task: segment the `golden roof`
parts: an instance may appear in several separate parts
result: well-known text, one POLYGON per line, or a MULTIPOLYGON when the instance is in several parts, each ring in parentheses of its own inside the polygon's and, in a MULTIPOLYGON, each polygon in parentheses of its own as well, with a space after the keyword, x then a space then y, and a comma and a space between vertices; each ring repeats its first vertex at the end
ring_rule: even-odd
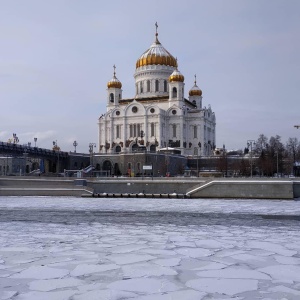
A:
POLYGON ((184 77, 176 68, 176 71, 175 69, 171 75, 170 74, 169 81, 172 82, 184 82, 184 77))
POLYGON ((197 86, 196 81, 196 74, 195 77, 194 85, 189 92, 189 96, 202 96, 202 90, 197 86))
POLYGON ((148 50, 145 51, 137 61, 136 64, 136 68, 138 68, 147 65, 165 65, 175 67, 177 67, 177 63, 175 58, 162 46, 158 39, 157 27, 158 27, 156 22, 156 29, 155 40, 148 50))
POLYGON ((122 83, 117 79, 115 71, 116 68, 115 65, 113 66, 114 70, 113 78, 107 83, 107 87, 110 88, 119 88, 119 90, 122 86, 122 83))

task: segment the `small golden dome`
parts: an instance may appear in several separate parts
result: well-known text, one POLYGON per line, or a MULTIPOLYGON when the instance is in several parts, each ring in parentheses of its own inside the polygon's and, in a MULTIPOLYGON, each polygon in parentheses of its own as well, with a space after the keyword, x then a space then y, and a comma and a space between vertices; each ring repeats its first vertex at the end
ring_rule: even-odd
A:
POLYGON ((119 88, 119 90, 122 86, 122 83, 117 79, 115 71, 116 68, 114 64, 113 69, 114 67, 114 74, 112 79, 107 83, 107 87, 110 88, 119 88))
POLYGON ((194 85, 189 92, 189 96, 202 96, 202 90, 197 86, 196 81, 196 74, 195 77, 194 85))
POLYGON ((176 68, 176 71, 175 69, 171 75, 170 74, 169 81, 172 82, 184 82, 184 77, 176 68))
POLYGON ((137 61, 136 64, 136 68, 137 68, 148 65, 164 65, 168 66, 177 67, 177 63, 175 58, 162 46, 158 39, 157 26, 158 28, 157 22, 156 25, 156 35, 155 42, 151 45, 149 49, 145 51, 137 61))

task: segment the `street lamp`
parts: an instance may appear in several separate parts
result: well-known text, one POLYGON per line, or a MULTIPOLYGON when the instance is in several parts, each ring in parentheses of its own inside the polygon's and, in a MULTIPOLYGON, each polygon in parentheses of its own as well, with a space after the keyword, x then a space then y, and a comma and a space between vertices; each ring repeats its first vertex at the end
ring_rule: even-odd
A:
POLYGON ((201 142, 198 143, 199 150, 198 152, 198 147, 197 150, 197 177, 199 177, 199 164, 198 166, 199 152, 200 154, 201 156, 201 142))
POLYGON ((34 138, 35 148, 36 146, 37 138, 35 136, 34 138))
POLYGON ((247 144, 248 150, 250 145, 250 159, 251 175, 251 179, 253 176, 253 171, 252 156, 252 146, 255 145, 255 141, 253 140, 247 140, 247 144))
POLYGON ((74 153, 76 153, 76 148, 78 145, 77 141, 75 140, 73 143, 74 149, 74 153))
POLYGON ((59 173, 59 151, 60 149, 57 143, 57 139, 56 141, 53 141, 53 150, 57 151, 58 155, 57 166, 57 173, 59 173))

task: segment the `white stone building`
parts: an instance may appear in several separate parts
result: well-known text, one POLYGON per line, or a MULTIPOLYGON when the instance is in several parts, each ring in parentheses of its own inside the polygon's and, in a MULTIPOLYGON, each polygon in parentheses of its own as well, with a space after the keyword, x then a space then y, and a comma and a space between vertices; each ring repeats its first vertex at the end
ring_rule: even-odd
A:
POLYGON ((116 78, 115 65, 113 77, 107 84, 107 111, 99 117, 99 154, 131 153, 138 149, 154 152, 172 148, 183 155, 211 155, 216 143, 215 135, 216 121, 215 115, 210 106, 205 107, 202 102, 202 90, 196 85, 196 75, 194 85, 189 91, 188 99, 184 97, 184 77, 178 69, 177 61, 162 45, 159 41, 156 27, 155 42, 141 56, 136 63, 135 77, 136 95, 131 99, 122 99, 122 83, 116 78))

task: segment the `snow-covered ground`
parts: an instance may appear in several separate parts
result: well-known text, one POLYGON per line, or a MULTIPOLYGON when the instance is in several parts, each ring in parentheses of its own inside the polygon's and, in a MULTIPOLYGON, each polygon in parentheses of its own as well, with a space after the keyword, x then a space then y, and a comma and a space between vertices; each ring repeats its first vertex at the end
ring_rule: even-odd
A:
POLYGON ((0 197, 0 299, 29 300, 74 300, 89 299, 106 300, 129 299, 154 300, 244 299, 248 300, 259 299, 265 300, 276 299, 300 299, 300 201, 236 200, 158 199, 122 199, 46 197, 0 197))

